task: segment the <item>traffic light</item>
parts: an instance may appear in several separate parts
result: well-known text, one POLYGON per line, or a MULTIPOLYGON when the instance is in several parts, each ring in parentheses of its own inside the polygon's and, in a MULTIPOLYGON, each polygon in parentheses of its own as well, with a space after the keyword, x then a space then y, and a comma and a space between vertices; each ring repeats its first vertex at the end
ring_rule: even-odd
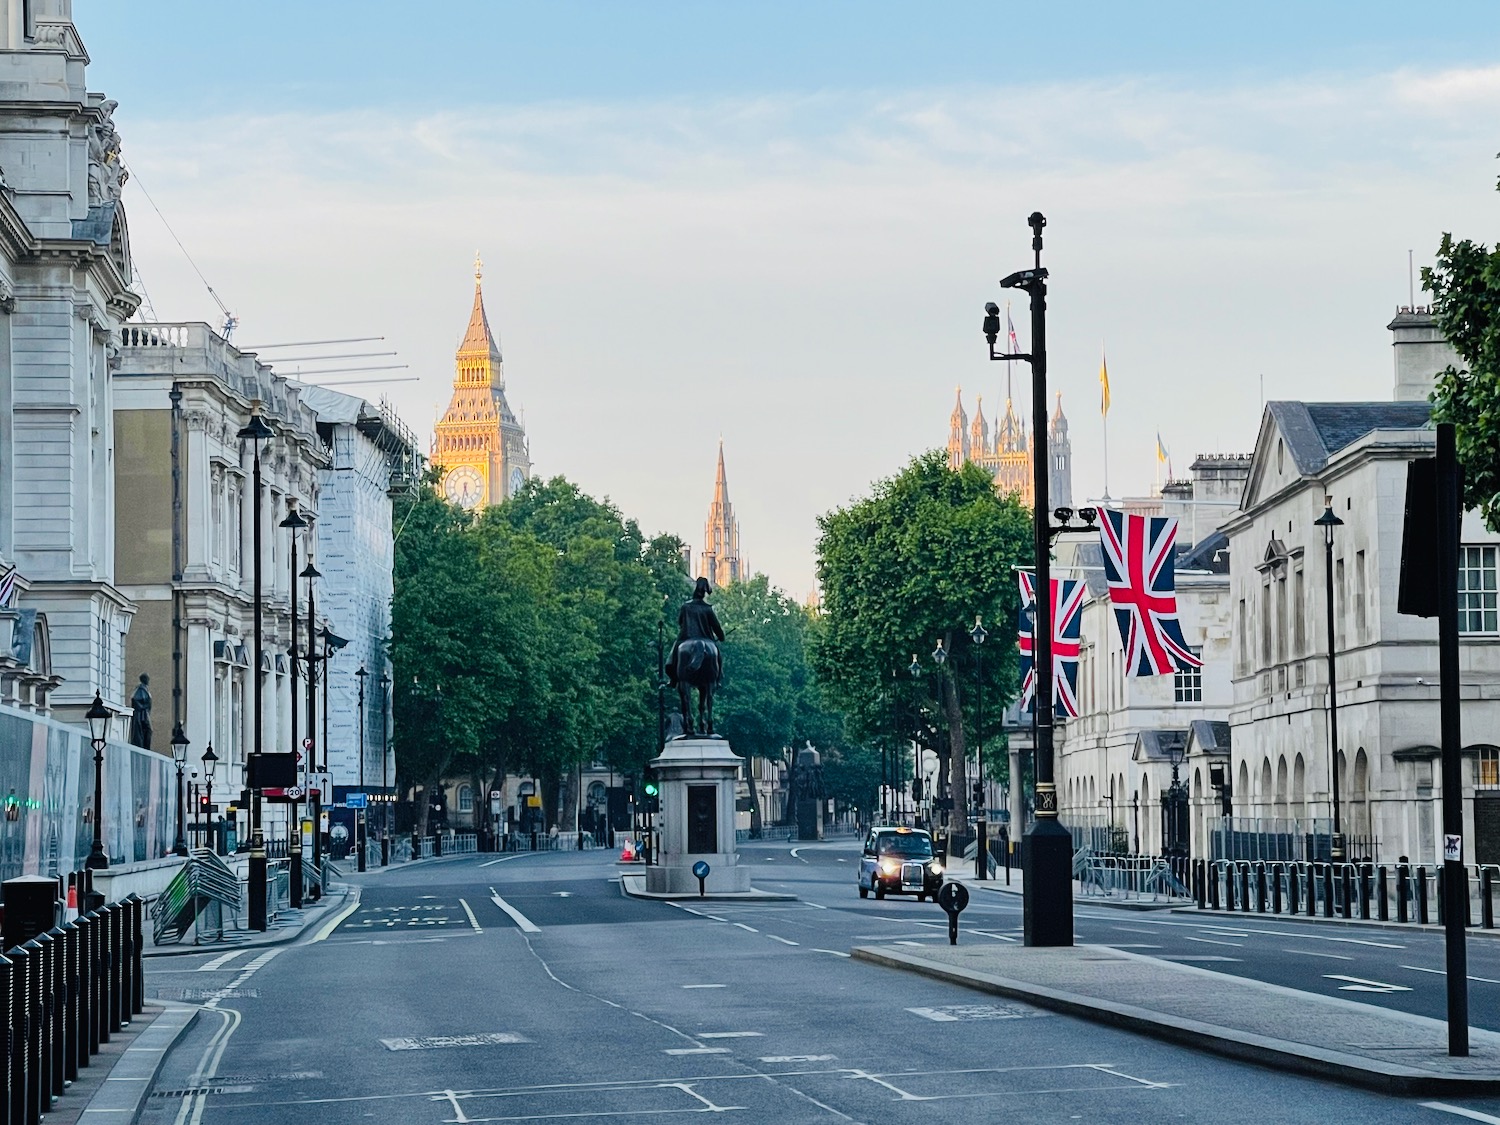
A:
POLYGON ((199 803, 200 811, 206 814, 210 812, 210 804, 208 796, 205 794, 199 795, 199 803))
POLYGON ((914 801, 921 801, 923 786, 920 778, 913 778, 911 782, 911 796, 914 801))
POLYGON ((972 785, 972 803, 976 809, 983 808, 985 799, 984 786, 981 781, 975 781, 972 785))
POLYGON ((645 807, 646 811, 653 814, 659 812, 659 785, 653 780, 647 780, 644 785, 645 807))
POLYGON ((633 804, 636 800, 636 775, 633 773, 626 773, 623 777, 623 787, 627 795, 627 800, 633 804))

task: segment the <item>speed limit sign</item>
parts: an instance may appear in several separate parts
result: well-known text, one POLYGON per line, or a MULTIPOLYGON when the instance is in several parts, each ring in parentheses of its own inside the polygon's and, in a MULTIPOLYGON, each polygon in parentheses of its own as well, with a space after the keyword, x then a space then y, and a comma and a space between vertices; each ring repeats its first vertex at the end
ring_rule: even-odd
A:
POLYGON ((294 800, 300 799, 303 795, 303 789, 299 786, 292 786, 284 789, 284 795, 288 798, 294 800))

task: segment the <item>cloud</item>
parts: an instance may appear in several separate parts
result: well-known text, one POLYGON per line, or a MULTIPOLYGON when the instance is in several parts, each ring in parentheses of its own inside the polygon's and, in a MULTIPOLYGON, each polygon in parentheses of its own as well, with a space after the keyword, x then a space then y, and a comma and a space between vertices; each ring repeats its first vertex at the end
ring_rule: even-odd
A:
MULTIPOLYGON (((1104 483, 1095 382, 1100 341, 1108 342, 1115 403, 1110 419, 1110 491, 1144 490, 1154 471, 1154 433, 1181 454, 1249 448, 1258 420, 1260 375, 1270 397, 1384 397, 1391 383, 1385 321, 1406 292, 1406 249, 1425 257, 1445 228, 1487 238, 1493 227, 1493 111, 1500 70, 1344 75, 1215 87, 1138 80, 1014 88, 858 91, 732 99, 482 106, 405 116, 383 110, 159 121, 123 118, 127 159, 254 342, 382 334, 423 381, 383 388, 419 431, 447 401, 452 351, 468 314, 470 256, 483 251, 490 314, 505 344, 511 401, 525 409, 536 463, 613 499, 645 524, 698 540, 711 491, 715 440, 721 432, 750 560, 796 592, 810 588, 815 519, 923 449, 943 444, 955 382, 995 402, 1005 374, 985 362, 977 324, 998 277, 1030 259, 1026 213, 1047 212, 1053 382, 1073 420, 1076 492, 1096 495, 1104 483)), ((162 319, 209 319, 214 307, 145 202, 127 187, 136 259, 162 319)))

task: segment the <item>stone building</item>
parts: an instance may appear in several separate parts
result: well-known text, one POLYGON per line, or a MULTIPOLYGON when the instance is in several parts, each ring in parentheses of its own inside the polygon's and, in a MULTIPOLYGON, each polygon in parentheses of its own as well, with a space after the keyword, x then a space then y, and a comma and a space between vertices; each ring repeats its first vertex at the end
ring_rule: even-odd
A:
MULTIPOLYGON (((950 433, 946 449, 950 467, 955 469, 971 461, 984 468, 994 477, 997 493, 1015 495, 1024 507, 1034 504, 1034 435, 1028 433, 1025 423, 1015 412, 1012 400, 1007 397, 1004 415, 997 419, 993 432, 984 416, 981 397, 971 424, 962 402, 962 390, 960 386, 950 421, 950 433)), ((1049 467, 1048 488, 1052 507, 1072 506, 1071 449, 1067 420, 1061 408, 1061 397, 1058 393, 1048 432, 1049 467)))
POLYGON ((17 568, 18 610, 0 610, 0 701, 79 723, 96 690, 110 706, 124 711, 127 696, 123 651, 135 607, 116 585, 111 457, 114 445, 109 371, 117 328, 136 308, 122 186, 121 140, 111 120, 116 103, 86 89, 87 53, 72 22, 70 0, 0 0, 0 55, 6 79, 0 90, 0 563, 17 568))
MULTIPOLYGON (((315 414, 302 399, 303 389, 229 343, 205 323, 126 325, 117 334, 118 364, 114 377, 116 551, 120 586, 138 610, 124 665, 132 683, 141 672, 149 673, 159 701, 157 726, 166 734, 181 720, 195 760, 213 742, 226 794, 239 794, 247 755, 253 751, 253 675, 263 678, 263 750, 290 752, 292 706, 302 706, 302 690, 293 701, 291 667, 290 532, 278 526, 294 504, 315 529, 298 535, 298 566, 307 564, 318 521, 322 473, 332 462, 315 414), (260 451, 264 494, 261 512, 264 664, 253 669, 254 506, 251 451, 236 436, 256 408, 275 434, 260 451)), ((306 618, 305 582, 299 582, 300 615, 306 618)))
POLYGON ((508 404, 499 338, 491 330, 483 301, 480 264, 476 259, 474 300, 467 329, 456 354, 452 397, 445 413, 435 426, 430 460, 445 471, 441 487, 449 501, 472 510, 499 503, 522 489, 532 473, 524 426, 508 404))
POLYGON ((705 526, 704 547, 699 560, 698 575, 707 579, 717 589, 747 576, 740 550, 740 528, 729 496, 724 462, 723 443, 720 439, 714 492, 705 526))

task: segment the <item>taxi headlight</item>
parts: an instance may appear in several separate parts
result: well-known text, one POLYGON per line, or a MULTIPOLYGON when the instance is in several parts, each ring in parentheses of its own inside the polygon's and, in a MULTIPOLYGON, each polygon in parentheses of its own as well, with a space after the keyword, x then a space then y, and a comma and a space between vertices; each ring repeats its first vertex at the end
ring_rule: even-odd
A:
POLYGON ((934 860, 929 869, 932 874, 938 875, 942 874, 943 869, 940 863, 934 860))
POLYGON ((880 868, 882 872, 887 875, 893 875, 898 873, 900 866, 898 862, 889 859, 881 861, 880 868))

